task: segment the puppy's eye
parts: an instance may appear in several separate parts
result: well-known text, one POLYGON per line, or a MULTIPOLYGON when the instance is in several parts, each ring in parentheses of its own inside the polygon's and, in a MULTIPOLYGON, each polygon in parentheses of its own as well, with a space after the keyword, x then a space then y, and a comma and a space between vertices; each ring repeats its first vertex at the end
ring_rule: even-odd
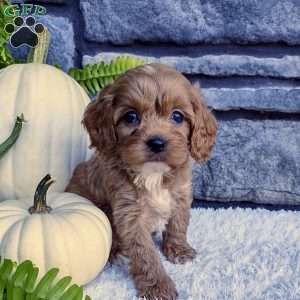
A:
POLYGON ((184 118, 183 114, 180 111, 176 110, 172 112, 171 118, 175 123, 179 124, 183 122, 184 118))
POLYGON ((124 116, 123 115, 123 119, 124 119, 126 123, 131 124, 139 124, 140 122, 140 118, 137 112, 133 110, 129 110, 131 111, 126 112, 124 116))

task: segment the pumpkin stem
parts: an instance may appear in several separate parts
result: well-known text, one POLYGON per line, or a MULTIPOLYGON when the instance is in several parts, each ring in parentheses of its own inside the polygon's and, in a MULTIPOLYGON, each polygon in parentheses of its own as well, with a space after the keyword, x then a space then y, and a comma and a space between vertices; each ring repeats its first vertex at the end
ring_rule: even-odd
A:
POLYGON ((20 134, 23 124, 25 121, 23 113, 19 116, 17 116, 14 127, 9 137, 1 144, 0 145, 0 160, 4 155, 14 144, 17 140, 20 134))
POLYGON ((48 173, 39 183, 36 189, 34 197, 34 205, 28 209, 31 214, 36 213, 49 213, 52 209, 51 207, 47 206, 46 199, 46 195, 49 188, 54 182, 54 181, 48 173))
POLYGON ((43 32, 39 33, 38 36, 38 44, 35 48, 31 48, 28 54, 27 59, 27 63, 42 63, 40 64, 46 63, 48 52, 50 41, 50 33, 49 31, 45 26, 43 32))

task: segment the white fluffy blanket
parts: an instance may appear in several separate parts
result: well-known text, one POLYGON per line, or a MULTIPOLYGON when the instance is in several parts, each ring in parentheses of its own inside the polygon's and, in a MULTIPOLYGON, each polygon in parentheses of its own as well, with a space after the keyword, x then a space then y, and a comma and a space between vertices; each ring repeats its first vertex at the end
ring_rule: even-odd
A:
MULTIPOLYGON (((236 300, 240 299, 251 300, 275 300, 279 299, 286 300, 300 299, 300 212, 286 211, 270 211, 263 209, 217 209, 192 209, 190 225, 188 232, 188 239, 190 243, 198 252, 197 258, 192 262, 184 265, 174 265, 170 263, 160 254, 164 265, 168 273, 176 284, 179 295, 178 300, 236 300)), ((131 278, 128 273, 126 265, 120 266, 111 266, 107 265, 101 274, 92 282, 85 287, 85 291, 95 300, 131 300, 136 299, 136 292, 131 278)))

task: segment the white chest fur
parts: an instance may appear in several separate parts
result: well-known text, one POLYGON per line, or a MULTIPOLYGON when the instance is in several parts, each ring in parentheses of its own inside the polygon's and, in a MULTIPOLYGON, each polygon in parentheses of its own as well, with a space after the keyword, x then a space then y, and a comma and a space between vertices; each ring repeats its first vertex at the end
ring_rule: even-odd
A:
POLYGON ((145 164, 138 175, 135 179, 134 183, 138 186, 143 188, 146 193, 144 206, 145 205, 147 209, 147 213, 150 217, 152 221, 151 224, 151 231, 163 231, 171 215, 171 211, 172 197, 168 189, 164 188, 162 184, 163 174, 169 170, 169 167, 164 164, 154 162, 145 164))
POLYGON ((148 203, 154 218, 152 231, 163 231, 170 217, 171 213, 171 205, 172 199, 170 194, 168 190, 166 189, 161 188, 156 190, 154 191, 156 192, 150 192, 149 194, 148 203))

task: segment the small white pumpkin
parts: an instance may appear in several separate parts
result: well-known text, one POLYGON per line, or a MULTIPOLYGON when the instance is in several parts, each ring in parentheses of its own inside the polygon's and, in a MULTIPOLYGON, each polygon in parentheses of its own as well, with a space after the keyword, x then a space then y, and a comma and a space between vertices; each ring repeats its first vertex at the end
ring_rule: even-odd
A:
POLYGON ((83 88, 67 74, 57 68, 46 64, 36 63, 27 64, 17 64, 9 66, 0 71, 0 89, 1 93, 0 104, 0 143, 8 137, 13 127, 16 116, 23 113, 27 121, 23 127, 22 133, 13 148, 0 160, 0 201, 8 199, 16 199, 33 196, 35 185, 43 175, 49 172, 58 180, 54 188, 55 192, 62 192, 66 186, 77 164, 89 157, 90 153, 88 136, 81 123, 82 116, 86 107, 90 100, 83 88))
POLYGON ((103 268, 108 259, 111 247, 112 237, 112 230, 108 219, 104 213, 89 201, 82 197, 71 193, 49 193, 46 204, 46 192, 53 181, 48 174, 38 185, 34 198, 34 203, 32 207, 32 199, 8 200, 0 203, 0 256, 19 262, 29 259, 35 263, 40 269, 39 274, 45 274, 51 267, 59 267, 59 277, 70 275, 79 284, 85 284, 94 279, 103 268))

